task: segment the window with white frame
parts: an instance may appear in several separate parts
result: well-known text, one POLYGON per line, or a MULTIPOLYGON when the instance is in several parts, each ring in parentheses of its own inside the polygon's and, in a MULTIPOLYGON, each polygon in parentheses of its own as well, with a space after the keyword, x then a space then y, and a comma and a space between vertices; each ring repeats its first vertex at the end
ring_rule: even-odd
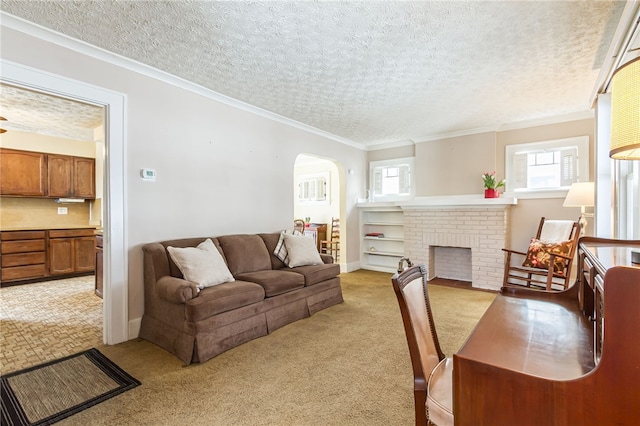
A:
POLYGON ((298 178, 298 202, 302 204, 329 204, 328 190, 329 174, 328 172, 324 173, 301 175, 298 178))
POLYGON ((414 161, 413 157, 370 162, 370 188, 376 200, 386 200, 410 197, 413 195, 412 171, 414 161))
POLYGON ((520 197, 527 196, 546 196, 545 192, 562 191, 568 190, 572 183, 580 181, 584 182, 589 180, 589 136, 578 137, 506 146, 506 191, 520 197))

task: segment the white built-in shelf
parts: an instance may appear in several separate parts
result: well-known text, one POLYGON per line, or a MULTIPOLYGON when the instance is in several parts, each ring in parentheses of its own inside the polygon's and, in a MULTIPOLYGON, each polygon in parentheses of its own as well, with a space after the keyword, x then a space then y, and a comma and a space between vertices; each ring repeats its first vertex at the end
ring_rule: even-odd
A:
POLYGON ((400 258, 404 256, 404 254, 403 253, 391 252, 375 251, 371 251, 365 250, 364 253, 370 255, 381 256, 400 257, 400 258))
POLYGON ((404 255, 404 215, 401 207, 389 205, 363 205, 360 212, 361 234, 361 268, 383 272, 395 272, 399 261, 404 255), (365 235, 374 232, 384 234, 384 237, 365 235), (371 251, 372 246, 375 250, 371 251))
POLYGON ((402 242, 405 240, 402 238, 395 238, 381 237, 369 236, 365 236, 364 239, 366 240, 370 240, 389 241, 395 241, 402 242))

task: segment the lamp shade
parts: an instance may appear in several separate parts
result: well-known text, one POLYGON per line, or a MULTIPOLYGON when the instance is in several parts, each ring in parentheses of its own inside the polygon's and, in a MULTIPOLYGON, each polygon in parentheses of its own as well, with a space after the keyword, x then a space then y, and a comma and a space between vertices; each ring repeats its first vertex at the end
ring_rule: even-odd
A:
POLYGON ((563 206, 568 207, 577 207, 594 206, 595 195, 594 197, 595 187, 594 182, 581 182, 577 183, 573 183, 570 188, 564 201, 563 206))
POLYGON ((610 157, 614 159, 635 160, 640 158, 640 56, 618 69, 612 77, 611 104, 611 124, 610 157))

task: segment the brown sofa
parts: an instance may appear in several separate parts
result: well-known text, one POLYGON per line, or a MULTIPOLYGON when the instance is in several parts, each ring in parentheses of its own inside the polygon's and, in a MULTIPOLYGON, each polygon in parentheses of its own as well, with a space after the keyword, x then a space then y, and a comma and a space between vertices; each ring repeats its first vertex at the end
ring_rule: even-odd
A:
POLYGON ((245 234, 210 237, 224 260, 235 280, 199 290, 195 283, 186 280, 168 252, 167 247, 196 247, 208 237, 181 239, 147 244, 142 247, 144 255, 144 287, 145 309, 141 322, 140 337, 153 343, 174 354, 187 365, 193 362, 203 362, 227 350, 250 340, 267 334, 289 323, 308 317, 318 311, 343 301, 339 277, 340 269, 331 256, 321 255, 324 264, 300 266, 291 269, 273 254, 280 237, 279 233, 245 234))

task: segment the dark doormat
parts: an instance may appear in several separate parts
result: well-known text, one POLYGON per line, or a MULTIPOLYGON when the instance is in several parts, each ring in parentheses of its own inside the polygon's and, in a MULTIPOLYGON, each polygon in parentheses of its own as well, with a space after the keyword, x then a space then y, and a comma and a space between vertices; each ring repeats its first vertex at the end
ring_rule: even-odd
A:
POLYGON ((94 348, 87 351, 1 376, 1 424, 9 426, 36 425, 49 425, 54 423, 142 384, 120 368, 96 349, 94 348))

